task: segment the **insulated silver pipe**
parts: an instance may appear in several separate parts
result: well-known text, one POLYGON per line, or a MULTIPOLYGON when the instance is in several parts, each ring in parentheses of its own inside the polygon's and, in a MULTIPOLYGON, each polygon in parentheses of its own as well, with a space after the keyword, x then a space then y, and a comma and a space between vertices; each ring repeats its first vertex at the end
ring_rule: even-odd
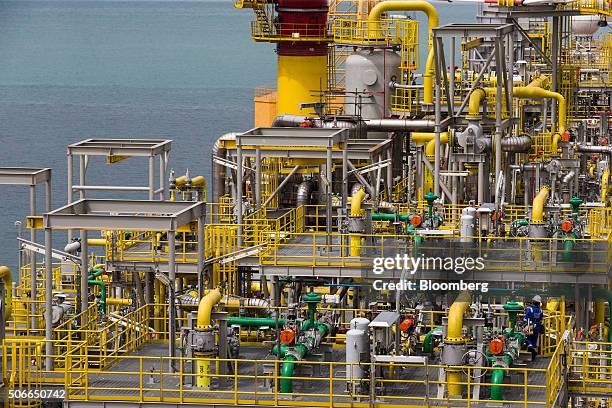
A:
POLYGON ((314 188, 314 182, 311 180, 306 180, 298 185, 297 193, 296 206, 299 207, 299 206, 306 205, 310 203, 310 197, 314 188))
POLYGON ((513 136, 507 137, 501 139, 501 147, 502 151, 508 152, 521 153, 526 152, 530 150, 532 144, 532 140, 530 136, 526 135, 521 135, 517 136, 513 136))
MULTIPOLYGON (((226 167, 214 161, 214 155, 223 159, 227 159, 226 154, 226 149, 221 147, 221 140, 226 139, 235 139, 237 133, 233 132, 231 133, 227 133, 221 136, 214 144, 212 150, 212 154, 213 158, 211 167, 212 171, 212 202, 217 204, 220 200, 220 197, 224 195, 225 191, 226 167)), ((218 222, 218 210, 213 209, 212 220, 213 224, 218 222)))
POLYGON ((562 182, 565 184, 569 183, 574 177, 576 173, 575 172, 574 170, 571 170, 563 177, 562 182))

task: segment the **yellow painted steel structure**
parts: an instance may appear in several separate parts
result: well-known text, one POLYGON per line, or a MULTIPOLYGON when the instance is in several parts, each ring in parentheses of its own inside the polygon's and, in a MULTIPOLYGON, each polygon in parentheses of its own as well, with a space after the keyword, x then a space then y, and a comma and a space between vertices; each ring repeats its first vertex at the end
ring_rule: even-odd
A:
POLYGON ((299 105, 305 103, 315 103, 321 101, 322 93, 327 89, 327 56, 294 56, 278 55, 278 81, 277 114, 311 114, 315 112, 311 109, 300 109, 299 105))

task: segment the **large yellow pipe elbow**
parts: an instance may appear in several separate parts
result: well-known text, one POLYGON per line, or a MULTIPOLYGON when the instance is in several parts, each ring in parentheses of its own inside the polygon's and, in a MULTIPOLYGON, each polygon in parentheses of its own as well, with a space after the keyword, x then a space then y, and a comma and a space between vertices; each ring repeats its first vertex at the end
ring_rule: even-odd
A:
POLYGON ((559 300, 558 298, 549 298, 547 302, 547 307, 546 307, 549 312, 555 312, 558 310, 560 301, 559 300))
POLYGON ((381 17, 383 13, 391 11, 417 11, 424 12, 428 18, 428 28, 429 50, 423 77, 424 91, 424 104, 433 104, 433 86, 434 64, 434 58, 432 38, 432 30, 439 25, 439 18, 438 13, 434 6, 427 1, 417 0, 412 1, 384 1, 379 3, 373 7, 368 16, 368 20, 370 36, 377 37, 381 35, 382 31, 380 23, 381 17))
POLYGON ((549 197, 550 189, 549 187, 542 187, 536 196, 533 201, 531 220, 533 224, 544 224, 544 208, 547 201, 549 197))
MULTIPOLYGON (((362 202, 366 195, 365 189, 361 188, 355 192, 351 198, 351 204, 350 217, 361 217, 361 206, 362 202)), ((359 256, 361 251, 360 247, 361 245, 361 235, 357 233, 358 234, 352 234, 350 238, 350 256, 359 256)))
POLYGON ((486 96, 485 90, 481 88, 475 88, 470 95, 469 101, 468 116, 471 117, 480 117, 480 108, 482 101, 486 96))
MULTIPOLYGON (((463 316, 469 308, 471 304, 471 293, 468 291, 464 291, 459 294, 450 308, 448 315, 448 319, 447 334, 444 340, 446 344, 458 344, 465 343, 465 340, 463 336, 463 316)), ((462 395, 461 374, 461 370, 454 368, 448 368, 446 373, 447 377, 447 381, 448 395, 453 396, 458 396, 462 395)))
MULTIPOLYGON (((426 155, 429 159, 430 158, 435 156, 435 136, 434 139, 430 140, 427 144, 425 150, 426 155)), ((446 131, 445 133, 441 133, 440 138, 440 143, 443 144, 447 144, 449 140, 448 134, 446 131)))
POLYGON ((456 343, 464 341, 463 334, 463 317, 465 313, 471 305, 471 293, 468 291, 464 291, 459 294, 449 309, 447 334, 444 342, 456 343))
MULTIPOLYGON (((434 139, 435 139, 435 133, 433 132, 411 132, 410 136, 410 140, 414 142, 415 144, 420 145, 429 142, 434 139)), ((445 135, 447 136, 449 132, 441 132, 441 137, 445 135)))
POLYGON ((203 297, 199 303, 198 309, 197 320, 197 328, 208 328, 211 324, 211 320, 212 310, 215 305, 223 298, 221 292, 218 288, 211 291, 203 297))
POLYGON ((4 285, 5 295, 5 321, 7 321, 11 318, 12 312, 12 274, 10 268, 6 266, 0 266, 0 279, 2 279, 4 285))

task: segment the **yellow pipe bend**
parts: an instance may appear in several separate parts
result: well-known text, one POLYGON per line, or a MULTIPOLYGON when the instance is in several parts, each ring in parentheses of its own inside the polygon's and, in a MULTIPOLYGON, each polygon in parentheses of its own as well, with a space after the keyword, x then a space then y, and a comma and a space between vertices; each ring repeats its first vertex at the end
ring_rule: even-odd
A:
POLYGON ((424 104, 433 104, 433 86, 434 64, 434 58, 432 36, 432 30, 439 25, 439 18, 438 13, 434 6, 427 1, 419 0, 411 0, 409 1, 382 1, 372 8, 368 16, 368 20, 370 36, 377 37, 382 31, 380 23, 382 14, 389 11, 420 11, 425 13, 428 18, 428 32, 429 50, 426 62, 425 71, 423 76, 424 92, 424 104))
MULTIPOLYGON (((427 144, 425 150, 426 155, 429 159, 430 158, 435 156, 435 136, 434 139, 430 140, 427 144)), ((447 132, 440 134, 440 143, 443 144, 447 144, 449 140, 449 137, 447 132)))
POLYGON ((208 328, 211 324, 211 320, 212 310, 215 305, 223 298, 221 292, 218 288, 208 292, 201 300, 198 307, 197 322, 197 328, 208 328))
POLYGON ((462 291, 457 297, 449 309, 447 334, 444 342, 456 343, 464 341, 463 332, 463 317, 465 313, 471 305, 471 292, 467 291, 462 291))
MULTIPOLYGON (((361 217, 361 206, 362 202, 366 195, 365 189, 360 188, 351 196, 351 202, 350 217, 361 217)), ((360 256, 361 235, 359 234, 351 234, 350 239, 350 256, 360 256)))
POLYGON ((9 267, 5 266, 0 266, 0 278, 3 282, 5 291, 5 321, 7 321, 11 318, 12 314, 12 273, 9 267))
POLYGON ((549 298, 547 302, 546 309, 550 312, 555 312, 558 310, 560 301, 559 300, 558 298, 549 298))
MULTIPOLYGON (((435 139, 435 132, 411 132, 410 136, 410 140, 414 142, 415 144, 420 145, 421 145, 435 139)), ((441 137, 444 136, 448 136, 448 132, 441 132, 441 137)))
MULTIPOLYGON (((467 291, 462 291, 457 297, 451 306, 448 315, 448 319, 447 334, 444 340, 447 343, 452 344, 465 343, 465 340, 463 336, 463 317, 465 313, 469 308, 471 304, 471 292, 467 291)), ((448 395, 454 396, 462 395, 462 387, 461 383, 462 377, 461 370, 453 367, 446 368, 448 395)))
POLYGON ((536 196, 533 201, 531 219, 532 223, 537 224, 543 224, 544 222, 543 215, 544 217, 544 208, 547 201, 549 197, 550 188, 545 186, 540 189, 540 190, 536 196))
POLYGON ((527 99, 556 99, 558 104, 558 127, 557 132, 561 134, 566 130, 567 119, 566 102, 565 98, 560 93, 547 90, 530 84, 529 86, 523 87, 513 87, 513 97, 527 99))
POLYGON ((482 88, 475 88, 470 95, 468 109, 468 117, 480 117, 480 108, 482 101, 486 96, 486 91, 482 88))

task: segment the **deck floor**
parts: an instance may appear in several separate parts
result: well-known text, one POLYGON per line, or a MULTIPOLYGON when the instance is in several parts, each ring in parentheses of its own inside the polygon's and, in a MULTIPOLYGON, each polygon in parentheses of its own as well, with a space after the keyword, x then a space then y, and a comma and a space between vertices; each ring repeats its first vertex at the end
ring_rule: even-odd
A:
MULTIPOLYGON (((227 379, 227 386, 220 386, 218 377, 213 378, 211 390, 195 387, 189 384, 179 384, 179 377, 175 374, 171 374, 166 362, 147 360, 142 369, 144 374, 140 376, 140 359, 121 359, 105 371, 88 374, 88 398, 113 400, 129 397, 161 401, 182 398, 196 398, 204 402, 208 401, 227 400, 227 404, 232 404, 236 397, 234 390, 236 385, 239 392, 238 399, 245 400, 273 401, 277 397, 279 405, 289 405, 292 401, 329 403, 330 399, 329 378, 330 378, 329 365, 307 365, 295 370, 294 376, 309 378, 294 380, 293 394, 274 394, 272 384, 262 378, 238 378, 236 384, 232 374, 227 379), (160 364, 165 375, 160 376, 160 364)), ((444 400, 424 400, 427 393, 426 374, 425 367, 406 367, 395 372, 398 380, 414 380, 410 383, 387 383, 384 390, 377 390, 376 402, 389 403, 429 406, 457 406, 461 404, 444 400)), ((522 385, 524 381, 523 374, 506 377, 510 383, 520 385, 520 387, 506 387, 504 398, 517 402, 513 404, 504 404, 504 407, 514 407, 537 406, 545 402, 545 388, 531 388, 526 398, 522 385)), ((347 383, 345 379, 345 365, 335 363, 332 375, 333 380, 333 403, 367 402, 369 398, 353 398, 347 391, 347 383)), ((266 365, 245 362, 240 364, 239 375, 262 376, 267 369, 268 375, 274 372, 273 364, 266 365)), ((137 356, 162 357, 167 355, 167 345, 151 343, 131 355, 137 356)), ((273 359, 267 352, 268 348, 250 346, 241 348, 240 359, 273 359)), ((545 373, 530 373, 529 384, 545 385, 545 373)), ((532 368, 545 368, 549 361, 545 358, 539 358, 525 366, 532 368)), ((332 360, 336 362, 343 362, 345 358, 343 350, 333 349, 332 360)), ((437 369, 429 369, 429 381, 435 381, 439 378, 437 369)), ((429 384, 429 398, 435 398, 437 394, 437 385, 429 384)), ((482 386, 480 400, 488 399, 489 395, 488 387, 482 386)), ((76 388, 70 392, 77 398, 84 397, 84 391, 76 388)), ((183 372, 191 372, 191 363, 184 363, 183 372)), ((313 360, 322 361, 322 355, 312 356, 313 360)), ((216 370, 212 367, 213 375, 216 370)))

